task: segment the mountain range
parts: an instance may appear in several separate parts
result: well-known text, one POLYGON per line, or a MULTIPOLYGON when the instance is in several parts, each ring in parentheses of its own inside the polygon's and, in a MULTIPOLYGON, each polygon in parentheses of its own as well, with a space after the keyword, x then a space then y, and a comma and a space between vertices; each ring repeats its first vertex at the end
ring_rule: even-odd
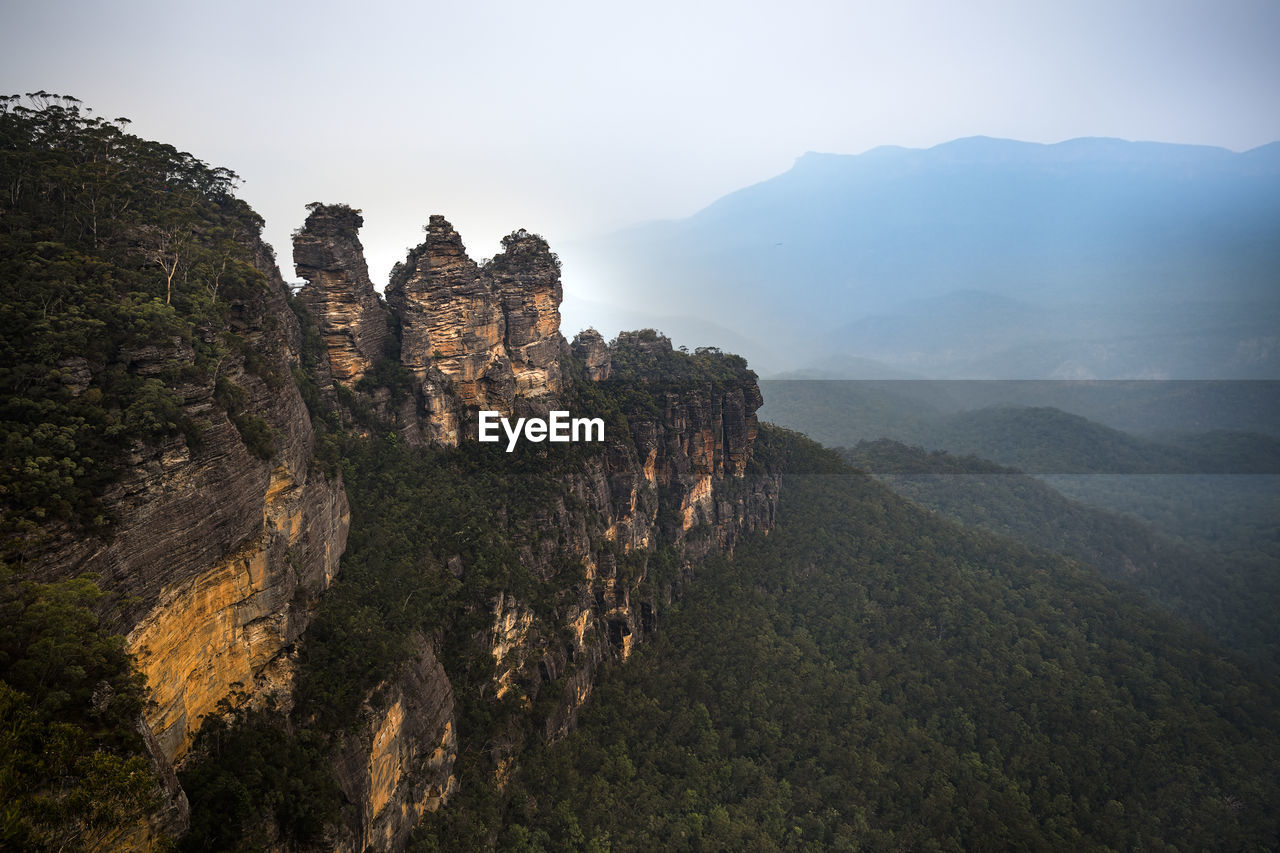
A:
MULTIPOLYGON (((1280 369, 1280 142, 1241 153, 1210 147, 1085 137, 1049 145, 973 136, 923 150, 881 146, 859 155, 805 153, 786 173, 727 195, 688 218, 644 224, 566 247, 566 257, 584 270, 607 300, 641 323, 655 314, 713 318, 750 340, 736 347, 767 372, 828 365, 833 357, 857 357, 923 376, 955 378, 1273 378, 1280 369)), ((847 377, 868 378, 865 366, 847 377)), ((680 322, 664 326, 680 336, 680 322)))

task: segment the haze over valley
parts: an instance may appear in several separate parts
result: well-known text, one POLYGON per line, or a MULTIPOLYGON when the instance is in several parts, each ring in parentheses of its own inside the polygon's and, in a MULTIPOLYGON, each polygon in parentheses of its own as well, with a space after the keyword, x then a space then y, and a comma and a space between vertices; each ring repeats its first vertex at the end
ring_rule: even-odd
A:
POLYGON ((571 248, 566 254, 606 284, 617 315, 638 322, 664 313, 673 334, 714 335, 704 319, 733 330, 722 346, 746 353, 765 375, 798 370, 813 378, 838 378, 1203 379, 1277 378, 1280 372, 1280 142, 1237 154, 1220 148, 1084 138, 1048 145, 975 137, 920 150, 881 146, 859 155, 805 154, 784 174, 728 195, 689 218, 636 226, 571 248))

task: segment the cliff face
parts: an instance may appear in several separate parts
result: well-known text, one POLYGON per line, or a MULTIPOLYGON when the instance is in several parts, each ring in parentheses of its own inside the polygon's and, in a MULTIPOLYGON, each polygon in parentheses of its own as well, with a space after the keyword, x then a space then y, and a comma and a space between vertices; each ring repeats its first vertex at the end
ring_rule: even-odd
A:
POLYGON ((273 447, 267 452, 252 453, 231 418, 215 404, 214 388, 191 388, 186 404, 193 417, 210 424, 194 451, 182 440, 138 460, 118 488, 120 524, 112 541, 81 567, 110 579, 106 586, 140 602, 123 610, 132 617, 127 643, 154 692, 147 721, 167 759, 181 757, 201 719, 227 697, 237 704, 265 691, 288 692, 290 681, 289 649, 307 627, 310 610, 336 574, 350 519, 342 482, 327 476, 313 463, 313 436, 309 416, 290 375, 301 343, 297 322, 284 301, 285 287, 275 268, 259 257, 268 285, 252 299, 233 306, 233 325, 257 359, 257 373, 246 370, 243 357, 223 365, 219 379, 244 393, 231 412, 243 424, 257 418, 271 432, 273 447))
POLYGON ((343 736, 335 752, 334 775, 345 797, 359 812, 347 835, 334 838, 334 849, 359 853, 368 849, 383 850, 403 849, 409 834, 427 812, 439 809, 458 785, 452 771, 457 755, 457 737, 451 684, 426 637, 415 637, 417 652, 396 678, 383 683, 376 692, 383 696, 377 706, 367 702, 361 716, 364 724, 357 734, 343 736))
POLYGON ((759 394, 745 363, 679 353, 653 334, 623 337, 612 347, 588 333, 572 349, 560 334, 560 263, 541 237, 517 230, 487 264, 472 262, 449 222, 433 215, 425 239, 392 274, 385 306, 371 284, 359 239, 359 210, 315 203, 293 243, 297 273, 308 281, 293 304, 270 251, 257 237, 263 221, 234 195, 233 173, 79 113, 72 100, 48 96, 35 108, 4 106, 6 136, 20 156, 0 159, 9 184, 0 252, 13 281, 4 304, 4 466, 0 466, 4 643, 5 696, 35 697, 21 732, 19 821, 17 841, 86 830, 104 799, 133 798, 103 835, 112 847, 150 847, 188 831, 192 846, 210 849, 403 849, 413 828, 469 779, 480 792, 514 770, 528 737, 560 737, 592 690, 601 663, 624 659, 654 630, 695 560, 771 523, 776 482, 750 460, 759 394), (579 447, 530 439, 514 453, 475 440, 479 409, 527 418, 561 409, 605 423, 606 435, 579 447), (150 751, 164 803, 156 815, 147 796, 142 750, 150 751), (95 755, 128 772, 105 782, 95 755), (141 689, 117 643, 120 637, 146 683, 141 689), (64 742, 53 766, 42 732, 64 742), (354 516, 356 544, 338 576, 354 516), (362 502, 351 512, 341 470, 362 502), (197 738, 211 714, 224 723, 197 738))
MULTIPOLYGON (((326 476, 313 462, 313 435, 308 413, 291 377, 302 335, 285 301, 285 286, 264 247, 256 260, 267 281, 250 296, 231 301, 229 327, 245 345, 222 358, 214 379, 193 379, 171 386, 182 399, 182 414, 196 427, 192 436, 177 435, 159 446, 136 444, 122 476, 108 489, 102 503, 115 520, 109 536, 89 537, 55 529, 36 558, 46 579, 93 573, 151 691, 145 735, 167 785, 167 831, 180 831, 185 824, 185 800, 168 766, 186 751, 201 720, 225 698, 238 705, 277 692, 287 700, 291 669, 289 650, 306 628, 312 607, 334 577, 345 544, 350 514, 340 478, 326 476), (270 443, 252 450, 240 428, 259 427, 270 443)), ((167 376, 195 359, 190 345, 178 339, 131 353, 132 369, 143 375, 167 376)))
MULTIPOLYGON (((489 600, 489 627, 466 642, 494 663, 482 695, 524 708, 549 708, 538 722, 544 737, 553 740, 568 732, 606 660, 623 660, 654 631, 691 563, 713 552, 731 552, 742 533, 771 528, 779 483, 770 473, 749 466, 761 393, 745 366, 713 378, 694 372, 666 382, 662 366, 689 360, 661 336, 623 334, 612 347, 590 329, 569 346, 559 332, 560 265, 542 238, 519 231, 503 240, 503 252, 482 267, 468 257, 460 236, 442 216, 431 216, 426 238, 393 272, 386 296, 401 331, 400 362, 412 379, 412 404, 389 413, 404 434, 447 446, 476 437, 476 409, 531 415, 563 408, 588 417, 606 414, 589 409, 615 400, 625 418, 612 421, 605 441, 562 474, 559 496, 548 500, 527 526, 542 533, 532 539, 512 528, 492 531, 517 543, 521 570, 551 594, 552 605, 506 590, 489 600), (638 384, 648 405, 627 402, 638 384), (576 579, 563 575, 565 566, 577 566, 576 579)), ((362 715, 361 736, 346 739, 334 767, 349 800, 362 804, 361 818, 348 824, 345 846, 394 849, 425 811, 433 810, 449 796, 456 725, 438 698, 421 701, 432 708, 422 733, 406 735, 404 709, 414 698, 449 693, 451 676, 436 665, 410 666, 374 692, 400 697, 362 715), (433 783, 409 769, 426 760, 433 783), (424 739, 430 749, 406 745, 424 739)), ((518 762, 521 739, 506 735, 485 747, 499 784, 518 762)), ((476 570, 457 554, 435 556, 457 578, 476 570)), ((376 405, 387 398, 375 390, 367 398, 376 405)))
MULTIPOLYGON (((589 459, 570 484, 569 498, 555 503, 535 522, 539 529, 556 532, 556 539, 522 551, 521 560, 534 577, 551 577, 555 565, 581 565, 582 579, 560 593, 560 604, 549 617, 514 596, 502 595, 494 602, 492 628, 484 639, 495 662, 495 695, 502 696, 513 691, 530 706, 547 688, 559 692, 553 709, 541 725, 551 741, 566 734, 592 690, 601 663, 623 659, 657 630, 662 614, 694 562, 714 552, 731 553, 742 534, 772 528, 779 484, 770 472, 747 468, 757 428, 754 412, 762 404, 754 381, 721 385, 702 381, 681 389, 655 392, 662 405, 656 413, 629 412, 630 434, 609 437, 606 450, 589 459)), ((624 335, 617 346, 631 346, 624 335)))
POLYGON ((563 299, 559 262, 543 238, 519 231, 503 239, 504 251, 495 256, 486 267, 492 290, 500 302, 505 323, 504 348, 511 362, 517 394, 529 398, 547 397, 558 393, 562 385, 560 362, 563 343, 560 333, 560 305, 563 299))

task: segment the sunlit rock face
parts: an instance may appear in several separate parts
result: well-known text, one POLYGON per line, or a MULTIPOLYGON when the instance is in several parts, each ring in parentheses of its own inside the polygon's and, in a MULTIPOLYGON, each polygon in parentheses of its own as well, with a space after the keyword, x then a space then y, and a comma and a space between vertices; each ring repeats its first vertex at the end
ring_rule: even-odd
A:
POLYGON ((301 331, 285 300, 286 288, 273 262, 263 255, 258 263, 268 282, 255 298, 233 307, 241 335, 251 348, 256 367, 249 371, 243 354, 229 357, 219 372, 246 393, 242 416, 261 419, 274 436, 268 459, 254 454, 214 399, 211 387, 193 386, 183 391, 189 417, 206 424, 198 446, 190 447, 179 437, 153 454, 140 453, 110 496, 119 525, 110 542, 83 567, 104 577, 104 586, 122 599, 123 631, 153 694, 147 722, 166 760, 183 755, 201 721, 224 698, 239 706, 269 693, 288 693, 293 665, 286 652, 307 627, 313 607, 336 574, 349 526, 347 499, 340 480, 316 466, 310 418, 290 375, 299 358, 301 331))
POLYGON ((331 376, 339 382, 353 384, 363 377, 384 354, 388 318, 370 279, 358 233, 363 221, 359 212, 344 205, 317 205, 313 205, 305 224, 293 237, 293 251, 297 274, 308 282, 299 293, 315 323, 327 350, 331 376))
POLYGON ((403 850, 409 835, 425 814, 441 808, 458 785, 452 772, 457 753, 457 738, 452 685, 425 637, 413 638, 417 653, 397 676, 375 688, 361 713, 362 729, 342 737, 333 765, 335 778, 346 799, 359 810, 359 820, 348 822, 348 834, 336 842, 336 851, 403 850))
POLYGON ((503 239, 504 251, 494 257, 484 270, 501 305, 506 324, 504 346, 516 380, 516 391, 520 396, 536 398, 554 395, 561 391, 560 357, 564 342, 560 334, 560 305, 563 299, 559 262, 542 237, 518 231, 503 239))
POLYGON ((469 258, 459 235, 442 216, 432 215, 424 242, 410 251, 406 261, 394 267, 386 295, 401 324, 401 362, 418 380, 427 435, 434 441, 456 445, 468 410, 488 409, 511 413, 519 400, 536 401, 554 396, 561 390, 560 356, 565 344, 559 330, 562 291, 558 262, 542 238, 519 231, 503 239, 504 251, 482 268, 469 258))
POLYGON ((476 263, 468 257, 460 236, 442 216, 431 216, 425 241, 410 252, 407 261, 395 267, 387 292, 388 301, 401 319, 402 339, 401 362, 422 381, 433 368, 448 379, 463 405, 480 406, 492 397, 510 397, 514 387, 504 345, 506 322, 499 302, 476 263))
POLYGON ((147 722, 162 751, 171 760, 182 756, 199 724, 225 697, 238 704, 263 693, 275 694, 287 707, 292 680, 292 659, 284 652, 298 639, 309 620, 308 604, 314 602, 336 574, 349 520, 344 493, 297 481, 285 464, 272 471, 262 500, 262 527, 243 546, 192 577, 182 579, 163 587, 154 606, 129 633, 126 643, 153 692, 147 722))

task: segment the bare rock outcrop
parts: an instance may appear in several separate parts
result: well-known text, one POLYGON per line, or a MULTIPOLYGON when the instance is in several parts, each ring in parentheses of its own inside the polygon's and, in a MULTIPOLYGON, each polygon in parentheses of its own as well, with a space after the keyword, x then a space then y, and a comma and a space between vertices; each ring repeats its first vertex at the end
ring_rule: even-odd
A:
POLYGON ((456 445, 465 429, 469 411, 488 409, 511 413, 519 402, 548 401, 563 387, 559 360, 565 344, 559 330, 562 295, 558 261, 542 238, 520 230, 503 239, 504 250, 483 268, 470 259, 459 235, 443 216, 432 215, 424 242, 410 251, 406 261, 395 266, 385 295, 401 324, 401 362, 417 380, 426 435, 432 441, 456 445))
POLYGON ((293 249, 296 273, 308 282, 299 293, 315 322, 328 352, 329 366, 333 379, 350 385, 362 378, 384 354, 388 318, 371 281, 357 232, 363 223, 360 212, 344 205, 326 205, 315 203, 309 206, 310 213, 303 227, 293 235, 293 249))
POLYGON ((561 390, 560 357, 564 342, 560 334, 560 305, 563 299, 559 261, 542 237, 520 230, 502 239, 504 251, 494 257, 484 270, 501 305, 506 324, 504 346, 515 376, 517 395, 532 398, 553 396, 561 390))
POLYGON ((577 333, 571 345, 572 352, 577 359, 584 363, 587 378, 595 383, 610 378, 611 359, 608 346, 602 335, 592 327, 577 333))
POLYGON ((434 812, 445 803, 458 784, 452 772, 457 753, 457 739, 453 692, 448 678, 425 637, 416 636, 417 655, 403 666, 398 676, 372 691, 380 700, 366 702, 362 715, 362 726, 356 733, 343 735, 335 751, 334 776, 346 799, 355 806, 359 815, 346 836, 336 839, 333 848, 339 851, 403 850, 409 835, 427 812, 434 812))

